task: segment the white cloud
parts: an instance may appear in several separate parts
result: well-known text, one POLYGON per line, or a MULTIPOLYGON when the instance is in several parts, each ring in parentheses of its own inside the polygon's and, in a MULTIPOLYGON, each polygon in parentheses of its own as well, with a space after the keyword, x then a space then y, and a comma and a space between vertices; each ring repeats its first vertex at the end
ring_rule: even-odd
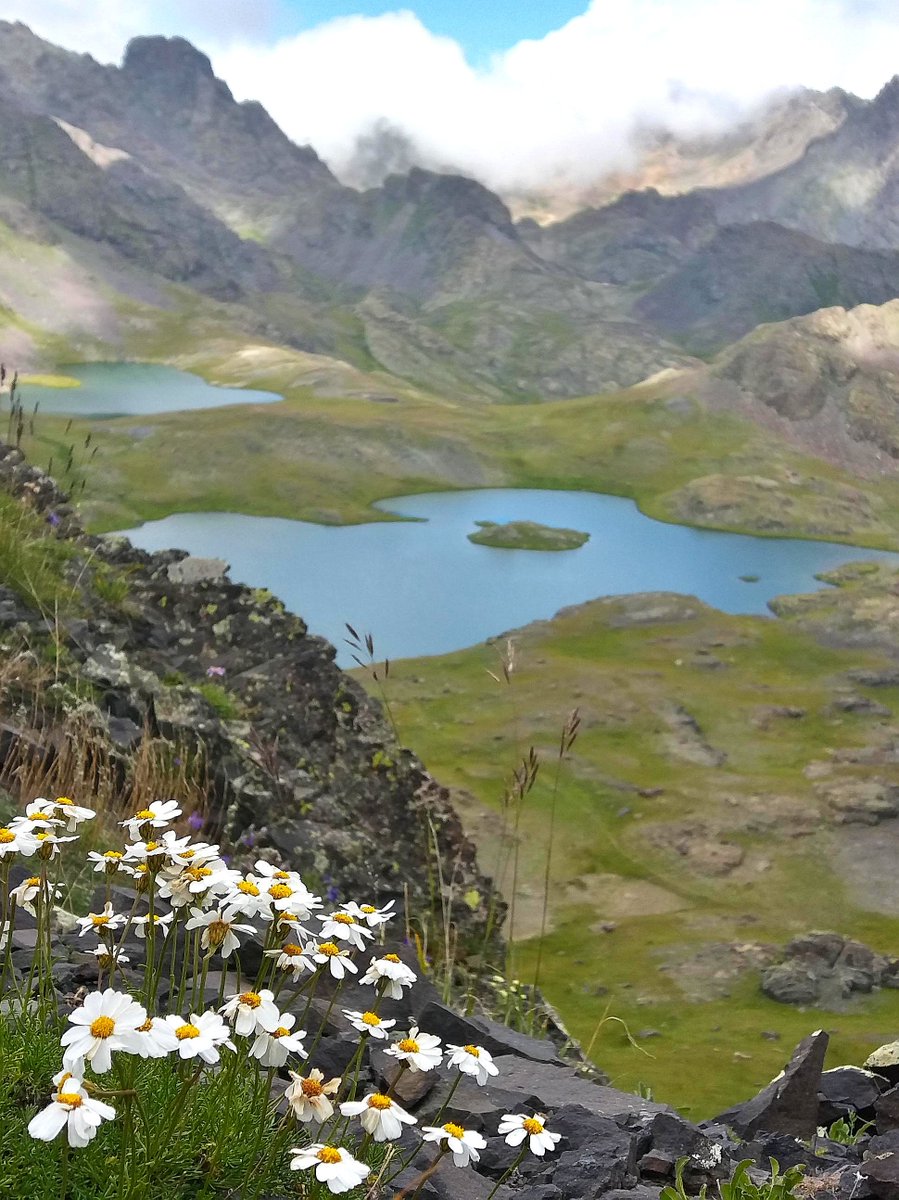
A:
MULTIPOLYGON (((591 0, 584 14, 539 40, 521 42, 477 71, 456 42, 432 34, 410 10, 374 18, 344 17, 266 45, 261 39, 260 0, 91 0, 32 0, 27 19, 45 36, 102 56, 117 57, 124 39, 138 32, 181 33, 196 39, 239 97, 260 99, 295 141, 310 143, 338 169, 350 159, 356 139, 377 123, 405 131, 428 162, 456 166, 500 187, 537 184, 553 174, 581 180, 626 162, 634 127, 652 121, 684 132, 722 126, 775 89, 802 85, 822 89, 837 85, 871 96, 899 67, 899 10, 895 0, 591 0)), ((0 17, 17 6, 0 0, 0 17)), ((268 0, 269 13, 278 9, 278 0, 268 0)))

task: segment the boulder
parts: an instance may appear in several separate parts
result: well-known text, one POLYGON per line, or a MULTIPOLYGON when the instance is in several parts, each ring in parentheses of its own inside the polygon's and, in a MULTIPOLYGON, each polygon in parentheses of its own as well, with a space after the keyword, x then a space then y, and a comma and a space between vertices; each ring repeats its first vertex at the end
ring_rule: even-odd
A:
POLYGON ((441 1002, 432 999, 421 1008, 418 1015, 422 1029, 440 1036, 444 1042, 459 1045, 473 1044, 482 1047, 494 1056, 511 1054, 541 1062, 559 1062, 555 1046, 546 1038, 535 1038, 519 1032, 486 1017, 475 1015, 463 1018, 441 1002))
POLYGON ((808 1036, 798 1045, 784 1071, 754 1098, 721 1114, 716 1120, 730 1127, 742 1137, 749 1138, 760 1132, 785 1134, 795 1138, 808 1139, 814 1136, 817 1130, 818 1098, 824 1059, 829 1039, 824 1031, 819 1030, 808 1036))

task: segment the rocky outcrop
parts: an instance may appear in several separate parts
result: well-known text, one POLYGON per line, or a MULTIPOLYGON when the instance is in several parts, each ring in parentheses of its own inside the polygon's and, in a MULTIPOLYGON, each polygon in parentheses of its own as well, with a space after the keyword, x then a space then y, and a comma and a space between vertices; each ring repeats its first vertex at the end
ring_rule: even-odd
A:
POLYGON ((761 985, 763 993, 775 1001, 802 1006, 815 1006, 833 1010, 842 1006, 846 1000, 870 993, 880 987, 899 988, 899 960, 878 954, 860 942, 837 933, 815 932, 792 940, 784 949, 782 961, 766 968, 762 974, 761 985))

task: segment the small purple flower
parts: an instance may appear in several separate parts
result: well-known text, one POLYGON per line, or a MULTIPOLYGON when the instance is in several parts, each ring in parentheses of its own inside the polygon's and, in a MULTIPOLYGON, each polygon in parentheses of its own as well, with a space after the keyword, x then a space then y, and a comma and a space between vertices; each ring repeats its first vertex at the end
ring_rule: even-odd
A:
POLYGON ((178 756, 173 757, 173 764, 176 766, 182 766, 182 759, 178 756))
POLYGON ((339 889, 335 886, 330 886, 327 890, 326 896, 328 901, 332 903, 336 902, 339 899, 340 893, 339 889))
POLYGON ((49 524, 53 527, 57 527, 61 524, 61 519, 56 512, 50 512, 47 518, 49 524))
POLYGON ((203 828, 204 822, 202 814, 194 810, 189 817, 187 822, 190 829, 194 832, 198 832, 203 828))
POLYGON ((221 666, 214 665, 207 667, 206 672, 207 677, 214 678, 212 677, 219 678, 225 676, 226 672, 225 668, 221 666))
POLYGON ((247 831, 242 836, 240 840, 245 847, 249 849, 253 848, 255 844, 255 836, 252 831, 247 831))

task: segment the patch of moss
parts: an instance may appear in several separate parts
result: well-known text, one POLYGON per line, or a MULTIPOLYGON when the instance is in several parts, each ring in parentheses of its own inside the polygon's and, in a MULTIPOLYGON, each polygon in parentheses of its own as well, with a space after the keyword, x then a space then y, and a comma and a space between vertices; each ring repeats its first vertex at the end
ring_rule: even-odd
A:
POLYGON ((543 551, 561 551, 579 548, 589 540, 589 533, 564 528, 552 527, 529 521, 515 521, 499 524, 488 521, 478 521, 479 531, 468 535, 468 540, 476 544, 498 548, 543 551))

